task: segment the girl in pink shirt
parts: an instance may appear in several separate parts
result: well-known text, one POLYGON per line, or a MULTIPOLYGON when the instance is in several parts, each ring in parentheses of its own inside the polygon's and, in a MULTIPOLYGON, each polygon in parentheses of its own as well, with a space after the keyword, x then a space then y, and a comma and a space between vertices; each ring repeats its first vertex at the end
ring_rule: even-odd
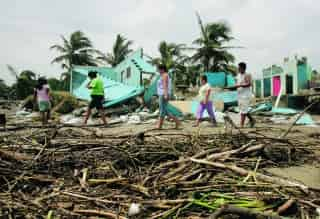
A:
POLYGON ((51 108, 50 97, 50 89, 47 80, 44 78, 39 78, 38 81, 38 83, 35 89, 34 90, 34 102, 37 102, 38 104, 39 109, 42 121, 43 124, 47 124, 49 119, 50 119, 50 112, 51 108))

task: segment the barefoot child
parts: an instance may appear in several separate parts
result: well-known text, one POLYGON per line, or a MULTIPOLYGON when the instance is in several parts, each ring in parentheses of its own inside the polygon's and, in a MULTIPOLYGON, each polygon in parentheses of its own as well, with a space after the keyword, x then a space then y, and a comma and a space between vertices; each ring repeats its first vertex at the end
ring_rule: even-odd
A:
POLYGON ((50 89, 46 79, 44 78, 39 78, 38 81, 38 83, 35 89, 34 90, 34 102, 37 102, 42 122, 43 125, 48 123, 48 122, 50 118, 51 103, 50 102, 50 89))
POLYGON ((195 126, 196 127, 198 127, 203 116, 204 111, 207 110, 208 113, 210 117, 211 121, 214 126, 216 126, 216 121, 213 109, 213 104, 211 100, 210 101, 211 92, 211 88, 209 84, 207 82, 207 77, 206 75, 202 75, 200 79, 201 83, 202 86, 200 88, 198 97, 200 101, 200 103, 197 110, 196 116, 197 120, 195 126))
POLYGON ((157 91, 159 98, 159 116, 158 129, 161 129, 165 118, 165 116, 167 116, 171 119, 175 121, 176 125, 176 128, 179 128, 180 121, 175 117, 174 116, 169 114, 168 109, 168 103, 171 90, 171 82, 166 66, 162 65, 158 65, 158 69, 160 73, 160 78, 157 84, 157 91))

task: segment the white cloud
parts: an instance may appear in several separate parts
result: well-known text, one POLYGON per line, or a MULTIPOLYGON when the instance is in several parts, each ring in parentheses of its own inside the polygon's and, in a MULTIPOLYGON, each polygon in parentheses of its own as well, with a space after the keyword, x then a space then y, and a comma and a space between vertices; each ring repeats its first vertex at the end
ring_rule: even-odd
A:
POLYGON ((0 40, 0 77, 7 79, 8 75, 5 65, 10 63, 20 69, 30 69, 49 75, 57 75, 61 71, 58 65, 51 65, 50 61, 57 54, 48 49, 52 44, 60 42, 59 34, 68 35, 72 32, 79 29, 84 31, 91 39, 96 47, 105 52, 111 49, 117 33, 124 34, 127 38, 134 41, 135 48, 143 47, 146 52, 152 55, 156 54, 158 45, 161 40, 165 40, 173 42, 190 44, 199 32, 195 15, 195 11, 199 11, 204 22, 212 22, 220 20, 225 20, 232 26, 234 36, 238 39, 232 43, 246 48, 233 51, 238 61, 243 60, 248 62, 249 71, 259 73, 262 68, 273 63, 280 63, 285 56, 292 56, 297 53, 301 55, 307 55, 315 68, 319 68, 320 62, 320 50, 316 47, 320 34, 316 25, 320 17, 320 2, 316 0, 190 0, 123 0, 119 1, 105 0, 57 0, 53 1, 33 0, 24 1, 14 0, 1 0, 0 7, 0 25, 1 29, 0 40))

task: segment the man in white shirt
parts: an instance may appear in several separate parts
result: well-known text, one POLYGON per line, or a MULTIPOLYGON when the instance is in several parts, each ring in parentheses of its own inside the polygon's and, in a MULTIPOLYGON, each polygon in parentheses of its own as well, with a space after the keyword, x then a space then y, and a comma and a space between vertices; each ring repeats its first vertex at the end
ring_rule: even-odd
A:
POLYGON ((237 89, 238 93, 238 101, 240 113, 240 127, 244 127, 246 117, 248 117, 251 129, 252 128, 253 128, 255 124, 255 121, 250 114, 249 110, 252 97, 252 93, 251 89, 252 83, 252 79, 251 74, 247 73, 246 72, 246 63, 242 62, 238 64, 238 70, 239 72, 237 78, 237 82, 235 86, 227 88, 230 89, 237 89))

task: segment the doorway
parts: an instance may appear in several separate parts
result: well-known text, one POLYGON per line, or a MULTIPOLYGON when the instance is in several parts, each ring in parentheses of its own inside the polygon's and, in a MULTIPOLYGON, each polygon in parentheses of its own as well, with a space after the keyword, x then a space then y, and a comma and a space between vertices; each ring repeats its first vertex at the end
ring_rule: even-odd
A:
POLYGON ((281 80, 280 76, 274 76, 273 79, 273 96, 278 96, 280 92, 281 88, 281 80))
POLYGON ((286 94, 293 94, 293 76, 291 75, 286 75, 286 94))

